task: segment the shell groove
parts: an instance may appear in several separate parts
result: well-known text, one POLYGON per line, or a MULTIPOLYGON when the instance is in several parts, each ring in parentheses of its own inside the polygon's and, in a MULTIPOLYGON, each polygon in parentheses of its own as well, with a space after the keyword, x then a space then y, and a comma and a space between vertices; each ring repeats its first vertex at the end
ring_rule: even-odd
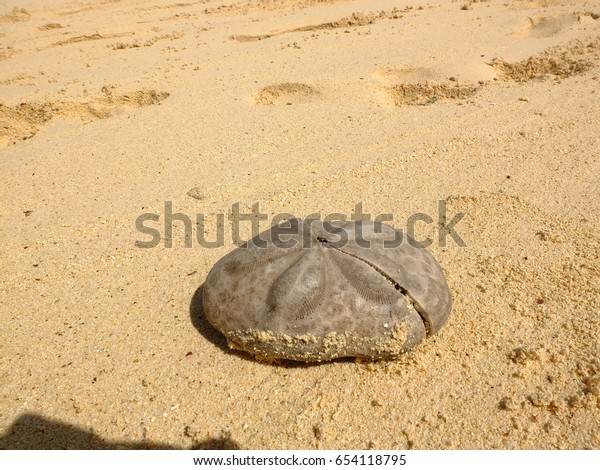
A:
POLYGON ((289 267, 274 280, 269 290, 267 298, 267 309, 271 315, 287 315, 290 320, 299 320, 311 314, 322 304, 325 299, 327 283, 327 264, 322 261, 323 253, 319 251, 311 251, 303 254, 289 267))

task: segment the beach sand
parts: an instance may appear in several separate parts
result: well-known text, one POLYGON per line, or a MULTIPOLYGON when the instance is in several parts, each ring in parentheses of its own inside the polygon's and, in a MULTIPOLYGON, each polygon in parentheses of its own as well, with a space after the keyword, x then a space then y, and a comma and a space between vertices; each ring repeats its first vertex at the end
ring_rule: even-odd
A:
POLYGON ((208 448, 507 449, 600 448, 600 221, 600 6, 597 1, 554 0, 428 2, 424 1, 196 0, 169 3, 156 0, 9 0, 0 10, 0 448, 208 448), (203 282, 214 263, 234 248, 227 216, 236 201, 246 213, 257 201, 265 215, 351 213, 359 202, 369 214, 392 214, 394 227, 405 229, 411 214, 426 213, 434 222, 417 224, 417 237, 434 239, 429 249, 445 271, 454 302, 450 319, 440 332, 397 361, 373 363, 349 359, 314 365, 260 362, 232 349, 204 319, 200 300, 203 282), (181 222, 165 240, 164 218, 168 208, 191 217, 206 214, 205 236, 212 241, 217 233, 217 214, 225 214, 224 243, 218 248, 186 247, 181 222), (136 229, 136 219, 143 213, 157 214, 159 222, 146 222, 163 236, 154 249, 135 246, 150 238, 136 229), (465 246, 450 237, 439 243, 440 205, 446 206, 447 219, 465 213, 455 227, 465 246))

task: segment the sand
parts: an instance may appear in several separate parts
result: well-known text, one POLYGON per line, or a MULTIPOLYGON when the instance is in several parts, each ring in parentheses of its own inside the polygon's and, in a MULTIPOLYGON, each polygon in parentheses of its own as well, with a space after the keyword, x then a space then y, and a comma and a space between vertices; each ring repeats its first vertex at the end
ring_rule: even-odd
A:
POLYGON ((479 2, 252 0, 230 1, 89 0, 8 0, 0 11, 0 448, 369 448, 433 449, 600 448, 600 236, 600 6, 593 0, 483 1, 479 2), (134 224, 142 213, 156 213, 161 221, 146 223, 164 233, 165 200, 176 213, 207 215, 203 231, 214 241, 218 214, 228 214, 236 201, 245 212, 256 202, 269 217, 284 212, 301 217, 317 212, 349 214, 360 201, 370 214, 393 214, 393 225, 405 229, 410 214, 427 213, 435 222, 418 224, 417 236, 436 240, 429 249, 445 271, 455 304, 445 328, 397 361, 372 363, 347 359, 308 367, 292 363, 264 363, 227 348, 224 338, 205 322, 200 302, 201 287, 212 264, 234 248, 226 216, 225 244, 216 248, 186 247, 181 223, 155 248, 139 248, 135 242, 149 240, 134 224), (443 246, 436 238, 440 200, 446 204, 448 221, 457 213, 467 214, 455 227, 466 247, 449 238, 443 246))

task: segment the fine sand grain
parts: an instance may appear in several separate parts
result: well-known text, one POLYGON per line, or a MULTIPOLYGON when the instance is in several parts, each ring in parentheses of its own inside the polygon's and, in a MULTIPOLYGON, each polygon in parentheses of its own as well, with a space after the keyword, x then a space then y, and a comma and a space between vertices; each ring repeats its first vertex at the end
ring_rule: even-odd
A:
POLYGON ((503 0, 453 2, 338 0, 267 0, 164 2, 157 0, 8 0, 0 10, 0 448, 600 448, 600 6, 593 0, 503 0), (405 229, 411 213, 426 213, 434 222, 417 224, 416 239, 433 238, 430 250, 444 270, 453 298, 453 311, 442 331, 396 361, 377 363, 343 360, 313 366, 261 362, 230 348, 203 317, 200 288, 214 263, 234 248, 227 216, 235 202, 247 213, 257 201, 265 214, 351 213, 359 202, 368 214, 393 214, 391 225, 405 229), (186 248, 182 221, 168 234, 163 226, 165 211, 206 216, 192 233, 213 241, 220 225, 225 227, 224 246, 186 248), (135 229, 137 216, 156 213, 161 219, 145 223, 165 236, 154 249, 135 246, 151 238, 135 229), (465 247, 451 238, 438 242, 439 212, 445 208, 448 222, 458 213, 467 214, 455 225, 465 247))

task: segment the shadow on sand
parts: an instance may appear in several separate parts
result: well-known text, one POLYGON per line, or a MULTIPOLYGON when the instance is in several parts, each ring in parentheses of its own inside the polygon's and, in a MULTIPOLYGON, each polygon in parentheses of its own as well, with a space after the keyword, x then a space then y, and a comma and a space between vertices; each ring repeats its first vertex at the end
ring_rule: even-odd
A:
POLYGON ((194 293, 191 300, 189 312, 191 321, 196 330, 206 339, 225 353, 229 355, 233 355, 245 360, 254 361, 253 357, 246 353, 230 348, 224 335, 218 331, 209 323, 204 314, 202 302, 202 295, 204 287, 203 283, 194 293))
MULTIPOLYGON (((113 441, 104 439, 100 436, 84 429, 61 421, 48 419, 36 414, 23 414, 14 422, 6 433, 0 436, 0 449, 39 450, 119 450, 183 450, 184 448, 176 447, 168 444, 151 441, 113 441)), ((242 448, 234 440, 227 438, 220 438, 196 442, 187 449, 196 450, 234 450, 242 448)))

